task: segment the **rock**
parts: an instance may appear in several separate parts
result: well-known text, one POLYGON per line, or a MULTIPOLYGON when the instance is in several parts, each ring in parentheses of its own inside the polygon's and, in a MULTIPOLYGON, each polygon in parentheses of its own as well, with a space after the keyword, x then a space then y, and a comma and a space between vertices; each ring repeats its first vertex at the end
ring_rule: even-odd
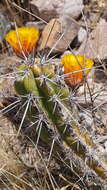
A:
POLYGON ((106 5, 101 15, 102 18, 106 20, 107 23, 107 7, 106 5))
POLYGON ((83 42, 84 38, 86 38, 87 34, 87 32, 84 28, 80 27, 78 34, 78 41, 79 43, 83 42))
POLYGON ((31 22, 27 22, 26 25, 28 27, 33 27, 31 26, 38 28, 39 30, 43 30, 46 24, 47 23, 41 22, 43 21, 38 22, 34 21, 35 22, 29 21, 31 22))
POLYGON ((31 3, 31 4, 36 6, 38 9, 40 13, 40 18, 41 18, 48 22, 50 19, 55 18, 62 17, 63 15, 63 17, 67 16, 71 18, 78 18, 81 13, 81 11, 82 11, 84 7, 83 2, 82 0, 71 0, 73 1, 67 0, 45 0, 45 2, 44 4, 44 0, 32 0, 31 3))
POLYGON ((64 52, 68 47, 74 38, 77 36, 79 28, 79 24, 78 26, 75 22, 71 21, 71 20, 65 23, 63 22, 62 24, 61 20, 57 19, 52 19, 45 27, 42 33, 42 34, 39 47, 38 48, 39 51, 45 49, 50 48, 53 53, 60 52, 64 52))
POLYGON ((45 21, 49 22, 45 27, 42 33, 41 40, 40 39, 38 50, 40 51, 44 49, 51 49, 53 48, 52 52, 54 53, 59 52, 63 52, 68 48, 70 44, 74 39, 77 35, 80 27, 79 25, 74 19, 78 18, 82 11, 84 7, 83 2, 82 0, 71 0, 73 1, 67 0, 53 0, 55 1, 50 0, 46 0, 44 4, 44 0, 32 0, 32 5, 34 5, 38 8, 40 16, 40 18, 45 20, 45 21), (56 17, 56 21, 55 19, 56 17))
POLYGON ((14 56, 9 56, 6 54, 2 54, 4 55, 0 56, 0 102, 1 104, 4 100, 4 98, 9 97, 13 97, 16 93, 14 88, 14 84, 13 86, 15 78, 17 75, 16 69, 18 66, 19 64, 20 66, 21 61, 18 57, 14 56))
POLYGON ((7 32, 11 27, 10 23, 9 22, 6 18, 1 12, 0 15, 0 41, 2 41, 3 40, 5 35, 7 32))
POLYGON ((103 60, 107 58, 107 23, 104 19, 100 19, 100 20, 96 27, 89 35, 88 39, 86 38, 85 37, 84 41, 76 53, 81 55, 85 55, 85 56, 90 58, 95 59, 103 60))
MULTIPOLYGON (((84 8, 83 1, 81 0, 70 0, 72 1, 68 0, 65 0, 63 6, 63 7, 61 11, 61 16, 66 17, 66 16, 70 18, 74 18, 75 19, 79 17, 82 12, 83 8, 84 8)), ((57 0, 56 1, 57 3, 57 0)))

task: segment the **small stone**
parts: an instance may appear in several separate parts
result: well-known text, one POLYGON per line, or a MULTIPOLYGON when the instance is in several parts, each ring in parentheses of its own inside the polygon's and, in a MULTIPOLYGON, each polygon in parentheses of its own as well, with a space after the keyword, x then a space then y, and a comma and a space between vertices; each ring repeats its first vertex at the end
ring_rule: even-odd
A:
POLYGON ((26 25, 28 27, 33 27, 31 26, 38 28, 39 30, 43 30, 46 24, 44 22, 40 21, 38 22, 27 22, 26 25))
POLYGON ((79 29, 78 36, 78 41, 79 43, 84 42, 82 41, 86 38, 87 34, 87 31, 83 28, 82 27, 79 29))

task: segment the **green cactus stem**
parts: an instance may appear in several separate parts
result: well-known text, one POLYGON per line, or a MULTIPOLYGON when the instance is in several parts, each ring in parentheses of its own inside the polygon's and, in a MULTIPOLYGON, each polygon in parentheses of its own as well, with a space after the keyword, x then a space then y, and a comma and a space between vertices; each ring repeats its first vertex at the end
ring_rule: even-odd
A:
MULTIPOLYGON (((35 103, 39 112, 42 113, 52 129, 57 129, 63 141, 67 146, 71 148, 74 153, 85 162, 87 160, 86 165, 96 172, 97 175, 106 181, 107 181, 107 173, 106 175, 107 164, 102 162, 97 154, 93 154, 94 150, 94 148, 96 145, 92 140, 89 135, 87 130, 85 129, 84 133, 82 132, 77 119, 77 116, 70 105, 69 98, 69 93, 68 89, 56 83, 56 77, 54 73, 54 71, 51 66, 40 66, 34 65, 30 67, 29 66, 26 68, 26 72, 23 75, 22 79, 15 82, 15 87, 17 92, 21 95, 25 93, 25 95, 30 94, 32 94, 35 98, 35 103)), ((43 140, 49 144, 51 142, 49 137, 49 133, 42 126, 40 136, 43 140)), ((36 112, 32 111, 31 111, 30 115, 31 113, 30 119, 33 120, 32 115, 36 115, 36 112)))

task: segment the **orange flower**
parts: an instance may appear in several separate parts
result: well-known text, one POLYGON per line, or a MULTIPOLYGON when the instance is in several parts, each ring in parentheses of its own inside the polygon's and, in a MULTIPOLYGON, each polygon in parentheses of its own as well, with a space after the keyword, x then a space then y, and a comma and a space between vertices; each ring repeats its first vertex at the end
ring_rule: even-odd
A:
POLYGON ((37 28, 33 27, 23 27, 19 28, 15 29, 17 30, 12 30, 8 33, 6 34, 5 38, 8 43, 12 46, 14 50, 17 55, 17 56, 24 57, 28 57, 31 52, 35 46, 37 41, 38 41, 39 37, 39 30, 37 28))
POLYGON ((90 70, 92 67, 94 63, 92 60, 83 56, 78 55, 74 55, 69 53, 70 54, 65 54, 61 59, 62 64, 63 62, 64 70, 64 74, 68 74, 65 77, 65 79, 66 83, 70 85, 72 87, 74 87, 78 85, 84 81, 84 76, 86 76, 90 71, 90 70))

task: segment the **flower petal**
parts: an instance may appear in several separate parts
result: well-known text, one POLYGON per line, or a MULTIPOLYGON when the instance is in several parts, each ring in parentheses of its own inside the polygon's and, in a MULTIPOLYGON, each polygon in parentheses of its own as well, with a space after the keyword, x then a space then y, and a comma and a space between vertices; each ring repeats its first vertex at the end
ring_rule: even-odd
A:
POLYGON ((65 79, 66 83, 70 85, 72 87, 74 87, 78 85, 84 81, 84 76, 86 76, 90 71, 90 70, 92 67, 94 63, 92 60, 83 56, 70 54, 65 54, 61 59, 61 61, 64 67, 64 74, 68 74, 65 77, 65 79))
POLYGON ((39 30, 37 28, 33 27, 23 27, 19 28, 15 29, 17 30, 12 30, 8 33, 6 34, 5 38, 8 43, 10 43, 10 44, 13 48, 16 54, 21 57, 24 57, 29 55, 35 46, 37 41, 38 41, 39 37, 39 30))

